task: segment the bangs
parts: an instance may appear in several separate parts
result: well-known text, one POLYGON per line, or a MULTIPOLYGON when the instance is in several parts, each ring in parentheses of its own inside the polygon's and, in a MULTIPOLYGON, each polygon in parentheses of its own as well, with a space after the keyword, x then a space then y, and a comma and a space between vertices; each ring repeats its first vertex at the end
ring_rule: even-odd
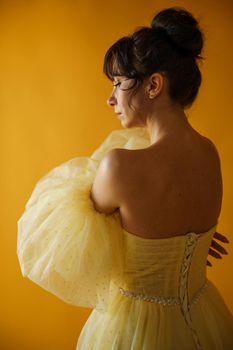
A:
POLYGON ((113 81, 114 76, 125 76, 131 78, 137 78, 137 73, 133 65, 133 45, 131 37, 123 37, 120 39, 109 48, 105 55, 104 60, 103 71, 106 76, 112 81, 113 81))

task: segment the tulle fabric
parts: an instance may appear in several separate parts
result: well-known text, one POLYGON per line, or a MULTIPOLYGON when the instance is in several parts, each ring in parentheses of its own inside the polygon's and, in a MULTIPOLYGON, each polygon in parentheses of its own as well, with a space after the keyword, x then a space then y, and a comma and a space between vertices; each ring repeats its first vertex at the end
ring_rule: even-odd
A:
POLYGON ((108 215, 96 211, 90 198, 91 187, 100 161, 107 152, 114 148, 135 148, 145 147, 149 142, 148 134, 144 129, 136 128, 132 130, 114 130, 90 157, 77 157, 67 161, 53 169, 39 180, 26 204, 25 209, 17 224, 18 228, 17 253, 23 276, 28 278, 64 301, 72 305, 95 308, 102 312, 107 309, 108 301, 111 292, 110 281, 116 279, 121 275, 123 258, 122 235, 118 212, 108 215))
MULTIPOLYGON (((138 300, 132 300, 123 296, 116 292, 116 294, 110 310, 105 314, 100 313, 94 309, 90 315, 83 328, 79 337, 76 350, 122 350, 126 349, 137 350, 196 350, 198 349, 180 311, 179 306, 166 306, 138 300)), ((233 342, 233 323, 232 316, 227 307, 219 292, 212 282, 208 280, 208 285, 198 302, 192 306, 191 311, 192 318, 203 350, 231 350, 233 342)))

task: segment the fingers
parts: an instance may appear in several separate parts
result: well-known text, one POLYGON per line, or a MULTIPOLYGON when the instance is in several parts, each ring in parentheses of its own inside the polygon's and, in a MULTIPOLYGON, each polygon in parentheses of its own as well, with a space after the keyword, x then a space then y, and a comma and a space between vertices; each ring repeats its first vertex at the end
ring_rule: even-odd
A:
POLYGON ((211 247, 213 247, 215 249, 219 252, 223 254, 228 254, 228 253, 224 247, 223 247, 215 241, 213 239, 211 242, 211 247))
POLYGON ((215 238, 220 241, 225 243, 229 243, 229 241, 226 236, 216 231, 213 236, 215 238))
MULTIPOLYGON (((215 258, 220 259, 222 259, 222 256, 219 254, 228 254, 227 250, 218 243, 213 239, 212 239, 211 243, 211 247, 215 249, 213 249, 209 248, 209 250, 208 254, 215 258)), ((229 241, 226 236, 216 231, 212 237, 219 241, 225 243, 229 243, 229 241)), ((207 259, 207 266, 212 266, 212 264, 207 259)))
MULTIPOLYGON (((223 247, 213 239, 212 239, 211 243, 211 247, 215 249, 216 250, 214 250, 210 248, 209 250, 209 254, 218 259, 222 259, 221 255, 218 253, 224 254, 228 254, 225 248, 223 247)), ((216 231, 212 237, 224 243, 229 243, 229 239, 228 241, 227 237, 216 231)))
POLYGON ((209 255, 210 255, 218 259, 222 259, 222 257, 219 253, 214 250, 210 248, 209 249, 209 255))

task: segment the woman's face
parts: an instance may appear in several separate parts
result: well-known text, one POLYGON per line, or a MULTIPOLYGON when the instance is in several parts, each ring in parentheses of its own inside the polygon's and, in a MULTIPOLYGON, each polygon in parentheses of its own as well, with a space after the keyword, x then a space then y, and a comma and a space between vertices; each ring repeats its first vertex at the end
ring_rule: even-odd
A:
POLYGON ((119 119, 126 127, 143 126, 142 113, 144 102, 143 102, 145 97, 143 93, 143 89, 140 88, 138 92, 132 97, 130 107, 128 103, 132 90, 130 89, 135 83, 135 79, 131 78, 128 78, 124 76, 114 76, 113 86, 114 86, 112 93, 107 101, 108 105, 114 107, 114 112, 117 114, 119 119))

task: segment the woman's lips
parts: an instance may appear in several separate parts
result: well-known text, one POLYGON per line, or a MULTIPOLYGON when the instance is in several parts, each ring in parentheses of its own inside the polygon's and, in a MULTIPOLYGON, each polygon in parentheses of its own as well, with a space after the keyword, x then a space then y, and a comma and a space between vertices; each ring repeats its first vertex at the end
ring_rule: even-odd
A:
POLYGON ((119 119, 121 119, 123 115, 121 114, 123 113, 116 113, 119 119))

